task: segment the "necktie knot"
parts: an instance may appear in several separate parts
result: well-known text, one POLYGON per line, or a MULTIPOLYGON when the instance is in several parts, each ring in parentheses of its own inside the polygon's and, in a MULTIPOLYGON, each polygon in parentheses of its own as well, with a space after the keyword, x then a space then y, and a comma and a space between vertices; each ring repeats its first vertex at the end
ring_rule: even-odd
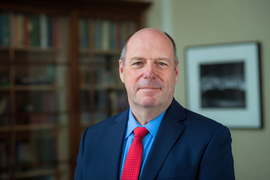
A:
POLYGON ((148 134, 148 130, 144 127, 138 127, 134 129, 134 136, 141 139, 147 134, 148 134))

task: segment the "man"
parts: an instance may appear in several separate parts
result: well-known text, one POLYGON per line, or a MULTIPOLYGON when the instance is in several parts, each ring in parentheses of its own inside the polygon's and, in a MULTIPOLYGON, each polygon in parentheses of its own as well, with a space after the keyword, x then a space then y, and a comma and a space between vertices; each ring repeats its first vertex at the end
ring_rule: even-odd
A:
POLYGON ((173 99, 174 91, 178 78, 178 63, 175 44, 169 36, 160 30, 152 28, 146 28, 135 33, 127 42, 124 48, 119 61, 119 67, 120 77, 125 86, 127 91, 130 108, 124 112, 107 119, 87 129, 82 136, 75 175, 75 180, 90 179, 95 179, 99 180, 104 179, 112 180, 127 179, 133 179, 150 180, 154 179, 209 180, 234 180, 233 158, 231 151, 231 138, 229 130, 221 124, 183 108, 180 104, 173 99), (135 135, 136 127, 145 127, 146 133, 137 141, 138 137, 135 135), (143 148, 142 152, 131 154, 138 149, 135 143, 135 137, 139 148, 143 148), (135 150, 132 146, 136 146, 135 150), (132 161, 133 164, 128 164, 132 161), (141 143, 143 147, 139 145, 141 143))

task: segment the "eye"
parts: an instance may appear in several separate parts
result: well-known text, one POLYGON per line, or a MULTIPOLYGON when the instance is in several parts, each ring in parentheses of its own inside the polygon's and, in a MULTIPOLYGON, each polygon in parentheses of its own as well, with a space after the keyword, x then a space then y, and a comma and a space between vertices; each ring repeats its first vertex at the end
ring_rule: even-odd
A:
POLYGON ((133 63, 133 65, 138 66, 142 65, 142 62, 137 62, 133 63))
POLYGON ((163 62, 158 62, 158 65, 163 66, 167 66, 167 64, 163 62))

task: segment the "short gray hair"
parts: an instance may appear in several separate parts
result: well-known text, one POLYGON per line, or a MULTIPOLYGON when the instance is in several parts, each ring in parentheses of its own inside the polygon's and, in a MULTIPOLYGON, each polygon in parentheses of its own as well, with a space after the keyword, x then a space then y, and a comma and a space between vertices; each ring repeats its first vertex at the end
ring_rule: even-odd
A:
MULTIPOLYGON (((125 59, 127 50, 127 45, 130 39, 133 35, 133 34, 129 36, 128 36, 126 40, 125 41, 123 48, 121 52, 120 58, 122 62, 123 66, 124 66, 125 59)), ((177 51, 175 42, 171 36, 165 32, 164 33, 171 41, 173 45, 174 60, 175 68, 176 70, 177 66, 178 60, 177 54, 177 51)))

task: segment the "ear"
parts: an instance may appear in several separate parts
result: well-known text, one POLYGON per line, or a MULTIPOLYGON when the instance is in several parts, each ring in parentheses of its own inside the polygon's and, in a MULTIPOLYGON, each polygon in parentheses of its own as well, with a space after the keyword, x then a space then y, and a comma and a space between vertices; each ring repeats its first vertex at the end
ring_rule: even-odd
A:
POLYGON ((124 83, 123 72, 124 74, 123 70, 124 72, 124 67, 123 66, 121 58, 119 61, 119 73, 121 81, 124 83))
POLYGON ((179 71, 178 64, 179 66, 179 62, 178 60, 177 65, 175 71, 175 84, 176 84, 178 80, 179 71))

